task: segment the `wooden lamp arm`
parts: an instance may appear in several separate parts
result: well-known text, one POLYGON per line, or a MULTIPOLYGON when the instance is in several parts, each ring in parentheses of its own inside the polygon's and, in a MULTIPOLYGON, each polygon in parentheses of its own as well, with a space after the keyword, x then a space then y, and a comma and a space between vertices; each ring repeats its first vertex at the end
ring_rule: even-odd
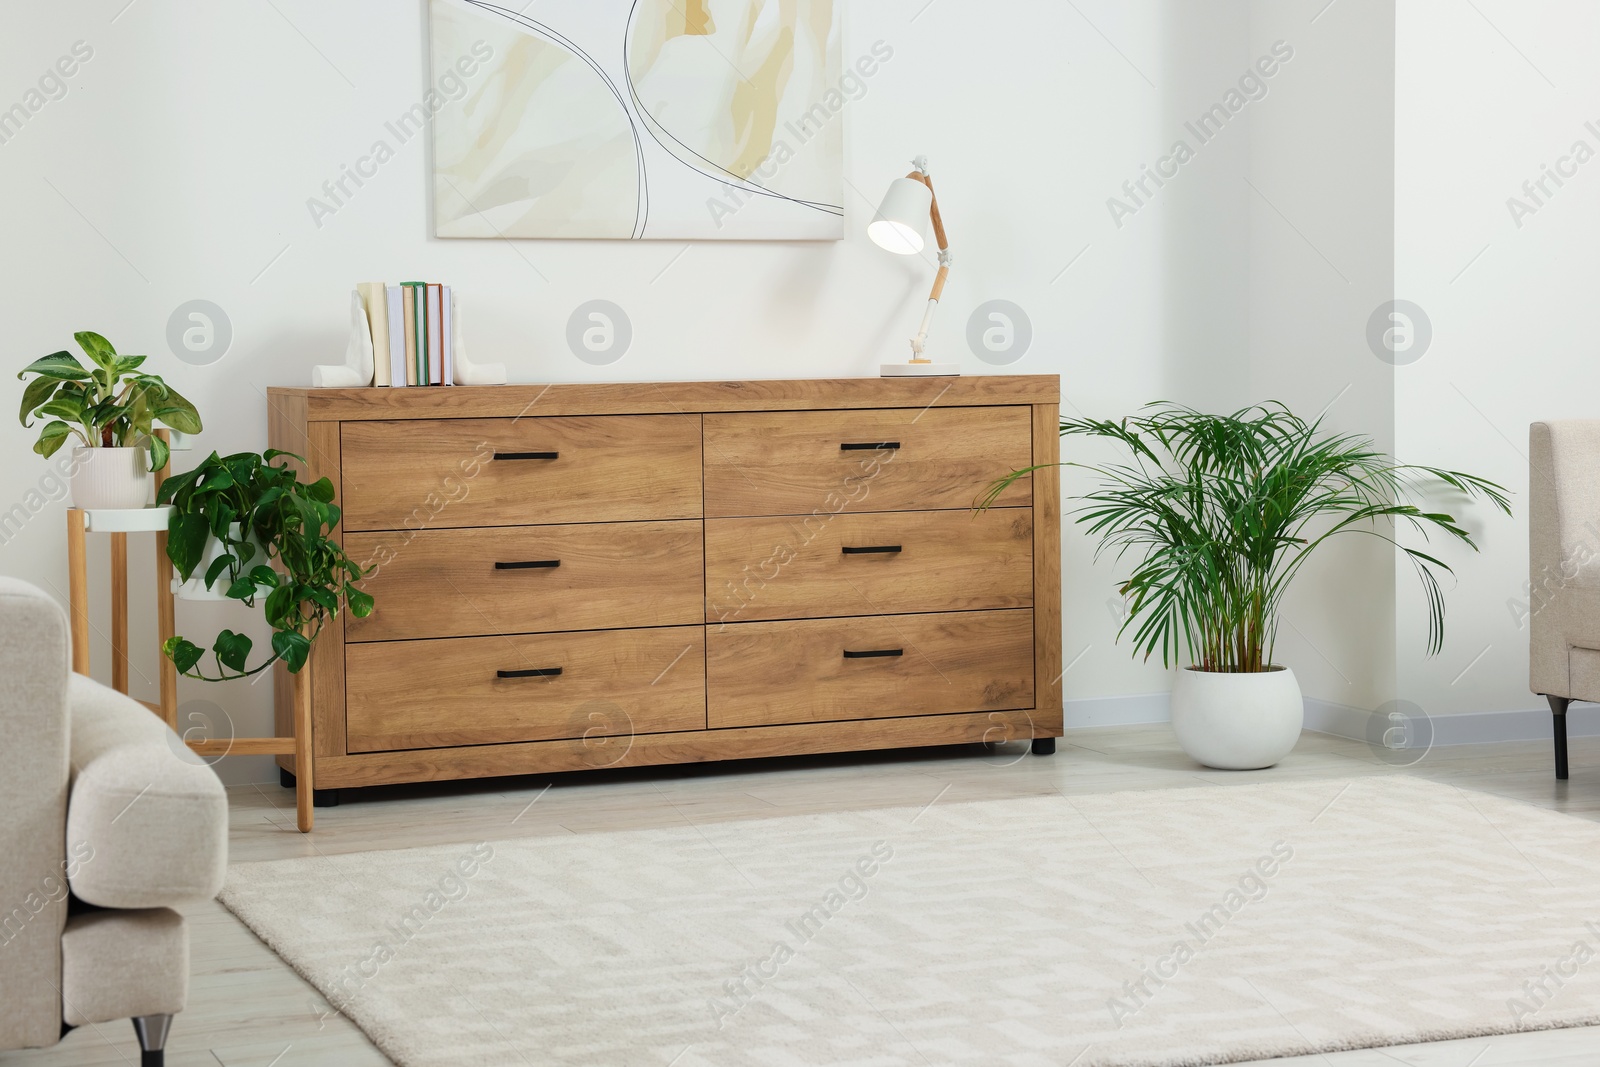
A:
POLYGON ((948 276, 949 245, 935 191, 929 175, 920 170, 914 170, 906 176, 922 183, 929 189, 931 199, 930 214, 937 246, 941 254, 939 267, 929 299, 936 302, 942 299, 943 290, 948 276))
POLYGON ((951 259, 947 237, 937 199, 931 180, 925 169, 925 162, 919 157, 916 168, 906 176, 920 182, 928 188, 930 195, 930 215, 939 252, 938 260, 939 264, 919 331, 912 342, 913 354, 912 362, 919 363, 931 362, 923 356, 927 336, 935 309, 941 299, 948 276, 951 259))

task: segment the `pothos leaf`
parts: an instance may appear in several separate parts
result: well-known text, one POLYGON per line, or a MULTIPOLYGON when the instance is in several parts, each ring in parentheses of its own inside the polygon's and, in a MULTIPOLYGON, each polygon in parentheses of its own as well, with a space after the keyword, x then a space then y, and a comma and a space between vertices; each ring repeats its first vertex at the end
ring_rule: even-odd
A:
POLYGON ((291 630, 281 630, 274 632, 272 639, 273 649, 283 660, 290 673, 298 673, 303 667, 308 657, 310 646, 310 640, 299 632, 291 630))
POLYGON ((180 636, 172 636, 163 643, 163 652, 175 665, 179 673, 186 673, 194 667, 204 655, 204 651, 197 645, 180 636))
POLYGON ((242 672, 245 668, 248 657, 253 645, 252 639, 245 635, 224 628, 217 636, 213 649, 220 663, 236 672, 242 672))

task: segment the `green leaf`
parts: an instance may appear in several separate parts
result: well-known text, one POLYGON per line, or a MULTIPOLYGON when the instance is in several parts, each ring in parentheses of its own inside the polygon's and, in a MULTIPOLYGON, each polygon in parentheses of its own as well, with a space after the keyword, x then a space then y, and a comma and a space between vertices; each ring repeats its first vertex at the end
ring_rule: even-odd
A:
POLYGON ((235 558, 230 554, 224 552, 216 557, 208 568, 205 577, 205 586, 209 590, 224 573, 231 573, 235 566, 235 558))
POLYGON ((151 435, 148 440, 150 462, 149 469, 153 474, 166 466, 169 458, 170 450, 167 442, 159 437, 151 435))
POLYGON ((157 504, 171 504, 177 496, 182 495, 187 498, 189 489, 202 473, 203 467, 177 474, 169 475, 163 482, 157 494, 157 504))
POLYGON ((290 673, 298 673, 306 663, 310 648, 310 640, 299 632, 290 630, 277 630, 272 637, 272 646, 276 654, 282 658, 290 673))
POLYGON ((148 357, 144 355, 119 355, 113 365, 113 371, 118 377, 122 377, 142 365, 148 357))
POLYGON ((370 615, 374 607, 374 598, 368 594, 347 584, 344 590, 346 602, 352 615, 358 618, 364 618, 370 615))
POLYGON ((218 635, 213 646, 219 663, 236 672, 243 672, 253 645, 252 639, 246 635, 223 629, 218 635))
POLYGON ((207 469, 201 482, 195 491, 206 493, 213 493, 232 488, 236 482, 231 472, 224 466, 219 466, 207 469))
POLYGON ((28 383, 25 389, 19 412, 19 420, 22 426, 30 428, 29 416, 35 413, 37 409, 50 400, 52 396, 62 383, 57 379, 46 377, 39 377, 28 383))
POLYGON ((114 368, 117 355, 111 344, 100 334, 90 331, 79 331, 74 334, 74 339, 94 363, 105 370, 114 368))
POLYGON ((205 516, 175 511, 169 520, 167 554, 182 579, 187 581, 201 561, 210 531, 205 516))
POLYGON ((37 414, 65 419, 77 422, 83 420, 85 415, 85 409, 81 400, 63 392, 40 406, 37 410, 37 414))
POLYGON ((225 593, 228 598, 244 601, 253 599, 258 591, 256 584, 248 577, 240 577, 233 580, 225 593))
POLYGON ((335 491, 330 478, 324 477, 307 487, 307 493, 312 499, 322 503, 329 503, 334 499, 335 491))
POLYGON ((258 565, 250 571, 249 577, 256 586, 266 589, 275 589, 279 583, 279 574, 270 567, 265 565, 258 565))
POLYGON ((175 664, 179 673, 187 674, 203 657, 204 650, 181 636, 174 636, 167 639, 162 646, 164 654, 175 664))
POLYGON ((288 613, 298 601, 294 585, 282 584, 268 595, 264 608, 265 615, 269 623, 275 627, 284 621, 288 613))
POLYGON ((201 419, 194 405, 169 386, 165 386, 165 395, 159 401, 152 404, 153 415, 157 420, 174 429, 187 434, 199 434, 203 428, 201 419))
POLYGON ((91 375, 74 356, 64 350, 41 358, 28 365, 18 375, 19 379, 30 373, 40 375, 58 380, 83 381, 89 380, 91 375))
POLYGON ((44 458, 48 458, 55 454, 74 433, 73 428, 64 422, 54 421, 45 425, 41 430, 39 438, 32 449, 44 458))

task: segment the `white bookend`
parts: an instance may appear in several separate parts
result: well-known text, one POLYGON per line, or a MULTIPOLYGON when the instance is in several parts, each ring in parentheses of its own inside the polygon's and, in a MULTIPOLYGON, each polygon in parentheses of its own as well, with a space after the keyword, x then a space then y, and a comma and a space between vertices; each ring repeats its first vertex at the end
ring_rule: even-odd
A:
POLYGON ((389 336, 389 322, 384 282, 362 282, 357 287, 362 297, 369 325, 374 355, 374 371, 372 385, 380 387, 390 385, 389 336))

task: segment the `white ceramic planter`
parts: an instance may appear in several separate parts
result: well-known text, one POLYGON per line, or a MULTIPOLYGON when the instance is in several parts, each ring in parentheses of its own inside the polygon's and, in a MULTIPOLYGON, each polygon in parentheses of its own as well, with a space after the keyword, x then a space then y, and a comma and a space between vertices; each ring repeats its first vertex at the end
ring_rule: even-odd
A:
POLYGON ((153 485, 153 475, 148 469, 148 453, 144 448, 132 447, 111 448, 97 447, 78 447, 74 453, 70 486, 73 505, 80 509, 137 509, 149 506, 153 485))
MULTIPOLYGON (((208 537, 201 560, 187 581, 179 582, 174 576, 173 583, 174 591, 179 598, 194 601, 224 601, 229 599, 226 594, 231 581, 226 574, 219 577, 210 589, 206 587, 205 576, 212 564, 223 551, 223 543, 214 537, 208 537)), ((266 556, 259 543, 253 535, 248 540, 257 550, 246 567, 246 571, 266 562, 266 556)), ((229 532, 230 537, 238 537, 240 524, 231 524, 229 532)))
POLYGON ((1182 749, 1201 764, 1218 769, 1262 769, 1278 763, 1293 749, 1302 731, 1304 714, 1302 695, 1295 676, 1289 668, 1277 667, 1258 673, 1207 672, 1192 667, 1179 671, 1171 695, 1171 724, 1182 749))

